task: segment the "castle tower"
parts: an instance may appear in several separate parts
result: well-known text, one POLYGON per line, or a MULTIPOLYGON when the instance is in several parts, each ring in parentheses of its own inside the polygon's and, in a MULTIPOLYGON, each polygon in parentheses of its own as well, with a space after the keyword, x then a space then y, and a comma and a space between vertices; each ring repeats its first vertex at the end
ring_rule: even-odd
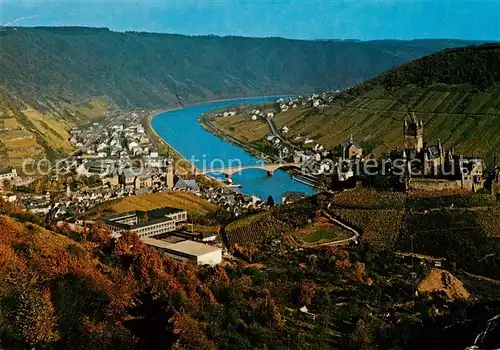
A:
POLYGON ((418 121, 413 111, 411 116, 406 116, 404 123, 404 131, 405 149, 414 149, 418 152, 422 151, 423 145, 423 124, 422 120, 418 121))
POLYGON ((167 188, 171 189, 174 187, 175 175, 174 166, 172 163, 168 163, 166 169, 166 184, 167 188))

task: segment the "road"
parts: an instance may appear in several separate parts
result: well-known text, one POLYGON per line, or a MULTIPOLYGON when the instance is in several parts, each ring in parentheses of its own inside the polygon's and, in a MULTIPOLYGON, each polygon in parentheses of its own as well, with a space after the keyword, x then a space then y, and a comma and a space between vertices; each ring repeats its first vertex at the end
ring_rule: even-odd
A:
POLYGON ((294 145, 289 141, 283 137, 281 135, 277 130, 277 129, 274 123, 271 118, 265 117, 267 118, 265 118, 274 136, 278 137, 281 141, 282 142, 290 147, 292 151, 293 150, 296 149, 295 145, 294 145))
MULTIPOLYGON (((315 245, 315 247, 322 246, 338 246, 347 245, 352 242, 353 242, 357 243, 359 238, 361 234, 355 229, 335 218, 327 211, 322 212, 329 220, 347 230, 353 233, 353 236, 352 236, 348 238, 315 245)), ((329 210, 331 203, 329 203, 327 208, 329 210)))

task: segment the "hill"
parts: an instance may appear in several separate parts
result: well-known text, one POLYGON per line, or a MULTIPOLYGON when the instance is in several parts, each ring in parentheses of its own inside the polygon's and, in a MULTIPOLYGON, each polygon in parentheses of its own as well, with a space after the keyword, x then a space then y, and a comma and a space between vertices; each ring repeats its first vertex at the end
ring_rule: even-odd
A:
POLYGON ((10 165, 19 166, 27 155, 43 155, 53 158, 71 151, 67 131, 72 125, 82 123, 118 108, 143 108, 172 106, 178 104, 177 94, 187 103, 223 98, 330 90, 355 85, 397 65, 442 49, 467 45, 472 42, 451 40, 380 41, 364 42, 307 41, 272 38, 257 38, 175 35, 131 32, 119 33, 103 28, 59 27, 41 27, 37 28, 0 28, 0 160, 10 165), (7 129, 16 128, 16 132, 9 134, 7 129))
POLYGON ((457 152, 484 156, 490 158, 495 154, 494 150, 500 149, 500 59, 500 44, 489 44, 479 46, 446 50, 397 67, 377 77, 335 96, 326 108, 319 109, 311 107, 296 109, 278 115, 275 119, 277 126, 288 126, 291 130, 289 134, 301 133, 313 138, 325 146, 333 147, 348 139, 351 134, 363 147, 365 151, 379 153, 403 146, 402 127, 404 118, 408 111, 413 111, 424 123, 424 141, 435 142, 440 138, 446 148, 455 146, 457 152))
POLYGON ((355 85, 400 64, 446 48, 468 45, 472 42, 453 40, 381 41, 359 42, 307 41, 270 38, 219 37, 215 36, 191 36, 129 32, 125 33, 113 32, 107 29, 70 27, 41 27, 37 28, 3 28, 1 32, 1 47, 0 58, 1 84, 24 101, 36 107, 48 107, 55 104, 85 102, 92 97, 106 96, 122 107, 139 107, 162 106, 176 102, 176 93, 189 102, 218 98, 237 97, 255 95, 322 91, 355 85))
POLYGON ((69 153, 74 148, 69 142, 69 130, 72 125, 82 123, 92 118, 103 115, 108 108, 105 102, 97 99, 83 105, 72 105, 65 102, 60 108, 42 109, 33 107, 7 91, 5 88, 0 87, 0 164, 21 167, 25 159, 29 158, 46 157, 53 159, 69 153))
POLYGON ((188 211, 189 215, 206 215, 213 214, 218 208, 216 205, 209 202, 188 192, 162 192, 150 194, 125 197, 120 199, 102 203, 84 214, 84 218, 94 218, 101 214, 122 213, 137 210, 146 211, 160 208, 168 206, 188 211))

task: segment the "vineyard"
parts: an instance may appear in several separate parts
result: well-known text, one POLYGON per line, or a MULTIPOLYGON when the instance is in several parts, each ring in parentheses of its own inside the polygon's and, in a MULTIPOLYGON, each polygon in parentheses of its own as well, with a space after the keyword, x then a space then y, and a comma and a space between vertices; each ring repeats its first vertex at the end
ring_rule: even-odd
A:
POLYGON ((402 231, 396 246, 397 250, 408 252, 412 250, 417 253, 446 258, 448 261, 456 263, 458 267, 469 267, 475 272, 488 276, 499 276, 500 272, 498 268, 500 259, 494 256, 486 260, 482 259, 500 247, 500 243, 497 238, 490 237, 498 234, 498 213, 494 211, 469 211, 441 210, 425 214, 415 214, 407 213, 405 219, 405 226, 402 231))
POLYGON ((367 210, 362 210, 338 208, 331 208, 330 212, 338 219, 346 224, 358 229, 361 231, 363 241, 370 243, 377 247, 382 248, 389 249, 393 248, 397 240, 401 228, 404 211, 395 209, 367 210))
POLYGON ((289 232, 297 228, 306 226, 309 223, 316 217, 316 210, 312 203, 308 200, 304 200, 299 202, 287 205, 278 206, 268 211, 243 218, 228 225, 225 230, 226 238, 229 244, 249 245, 279 237, 285 232, 289 232))
POLYGON ((494 209, 490 210, 481 212, 477 212, 478 217, 478 221, 482 229, 488 236, 493 237, 500 238, 500 209, 494 209))
POLYGON ((167 206, 182 209, 192 213, 206 214, 214 212, 217 208, 217 206, 192 194, 185 192, 164 192, 160 193, 150 194, 139 196, 126 197, 113 205, 112 206, 112 210, 118 213, 136 210, 150 210, 167 206))
POLYGON ((452 206, 466 208, 492 206, 496 205, 496 199, 489 194, 465 193, 457 193, 445 195, 441 194, 438 192, 433 192, 423 193, 419 192, 419 193, 408 196, 406 204, 407 208, 420 211, 433 208, 440 208, 452 206))
POLYGON ((332 204, 341 207, 375 209, 382 209, 403 208, 405 204, 405 196, 403 193, 390 191, 377 191, 372 189, 362 188, 358 188, 354 190, 342 192, 337 195, 333 198, 332 204))
POLYGON ((277 219, 270 213, 264 213, 264 215, 258 214, 231 224, 226 229, 226 237, 229 244, 232 245, 236 244, 241 245, 249 245, 278 237, 282 234, 292 229, 292 227, 285 223, 277 219))

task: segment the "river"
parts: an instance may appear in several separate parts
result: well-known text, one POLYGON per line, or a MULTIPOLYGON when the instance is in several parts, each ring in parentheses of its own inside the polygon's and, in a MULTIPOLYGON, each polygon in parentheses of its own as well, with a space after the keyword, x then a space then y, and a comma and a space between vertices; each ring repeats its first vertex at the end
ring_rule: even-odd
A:
MULTIPOLYGON (((259 97, 253 98, 239 99, 208 103, 160 113, 152 119, 152 127, 167 143, 189 160, 195 159, 195 165, 201 169, 209 169, 212 164, 213 170, 237 164, 239 160, 243 166, 261 164, 261 160, 229 142, 223 140, 205 130, 198 122, 199 116, 208 111, 242 105, 262 104, 275 101, 278 97, 259 97)), ((287 191, 295 191, 304 192, 309 195, 314 193, 313 188, 297 182, 292 179, 291 175, 281 170, 275 171, 273 176, 268 176, 264 170, 254 169, 248 169, 232 176, 233 182, 242 185, 241 192, 250 195, 254 195, 266 200, 270 194, 277 203, 281 202, 282 194, 287 191)))

